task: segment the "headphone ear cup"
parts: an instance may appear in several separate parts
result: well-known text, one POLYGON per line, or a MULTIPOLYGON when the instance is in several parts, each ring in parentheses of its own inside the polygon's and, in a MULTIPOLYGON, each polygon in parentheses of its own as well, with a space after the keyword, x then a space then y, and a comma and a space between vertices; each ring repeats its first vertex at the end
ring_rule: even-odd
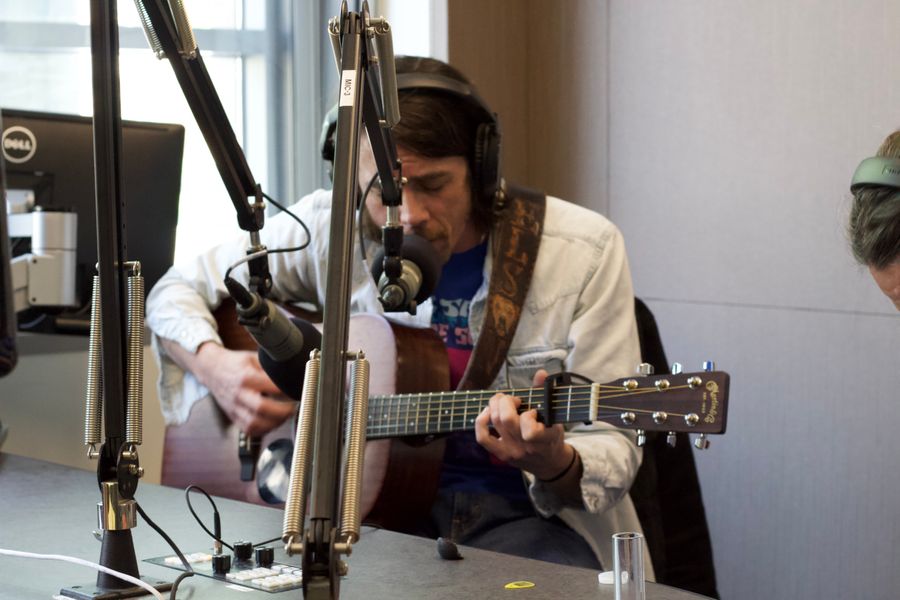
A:
POLYGON ((500 175, 500 133, 495 123, 483 123, 478 126, 474 153, 473 180, 475 188, 485 201, 492 202, 498 190, 500 175))
POLYGON ((335 138, 339 106, 335 105, 327 113, 323 121, 319 145, 322 158, 328 162, 333 164, 335 156, 335 138))

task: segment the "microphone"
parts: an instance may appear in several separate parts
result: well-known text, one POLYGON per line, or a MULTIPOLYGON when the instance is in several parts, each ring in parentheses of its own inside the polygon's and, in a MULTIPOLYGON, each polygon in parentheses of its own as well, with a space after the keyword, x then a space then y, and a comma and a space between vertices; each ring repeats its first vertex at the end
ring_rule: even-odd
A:
POLYGON ((316 349, 321 349, 322 341, 322 336, 320 331, 307 321, 292 317, 289 321, 290 326, 296 330, 303 341, 300 347, 289 357, 278 360, 262 348, 259 352, 259 360, 263 369, 284 394, 296 401, 300 401, 305 370, 311 352, 316 349))
POLYGON ((303 376, 310 352, 321 347, 321 333, 309 322, 296 318, 290 318, 271 301, 249 291, 236 281, 226 277, 224 284, 235 301, 239 320, 259 345, 259 358, 262 368, 283 393, 295 400, 300 399, 303 376))
POLYGON ((371 269, 371 273, 377 284, 380 299, 385 311, 392 312, 406 311, 415 315, 417 305, 429 297, 438 283, 442 266, 436 253, 429 242, 420 236, 409 234, 403 237, 401 252, 401 267, 399 276, 391 279, 384 271, 384 248, 380 249, 374 259, 371 269))

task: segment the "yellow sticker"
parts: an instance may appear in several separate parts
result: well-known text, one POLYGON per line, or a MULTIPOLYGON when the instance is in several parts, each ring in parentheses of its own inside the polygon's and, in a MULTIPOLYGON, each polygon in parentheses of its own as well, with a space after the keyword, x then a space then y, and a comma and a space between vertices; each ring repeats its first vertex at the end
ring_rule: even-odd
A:
POLYGON ((523 589, 532 588, 536 586, 533 582, 525 581, 515 581, 505 584, 505 589, 523 589))

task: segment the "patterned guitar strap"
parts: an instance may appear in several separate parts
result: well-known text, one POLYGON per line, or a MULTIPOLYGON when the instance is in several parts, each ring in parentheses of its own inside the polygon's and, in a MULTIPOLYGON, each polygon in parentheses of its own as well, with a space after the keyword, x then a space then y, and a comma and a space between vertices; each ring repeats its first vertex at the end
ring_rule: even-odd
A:
POLYGON ((546 206, 546 196, 542 193, 519 187, 510 187, 492 233, 492 266, 487 304, 483 326, 457 390, 476 390, 485 389, 493 382, 504 362, 518 324, 525 298, 529 289, 540 244, 546 206))

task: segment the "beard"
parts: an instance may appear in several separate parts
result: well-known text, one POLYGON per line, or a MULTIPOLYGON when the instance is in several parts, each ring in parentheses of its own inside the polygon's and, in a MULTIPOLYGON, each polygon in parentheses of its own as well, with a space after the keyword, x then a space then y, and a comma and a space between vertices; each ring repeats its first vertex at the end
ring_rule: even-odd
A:
MULTIPOLYGON (((412 233, 427 240, 431 245, 438 256, 442 265, 448 261, 452 252, 448 242, 446 236, 443 232, 430 230, 427 226, 419 229, 414 229, 412 233)), ((372 218, 368 210, 364 205, 361 210, 360 221, 359 225, 366 240, 379 246, 382 244, 382 228, 372 218)))

